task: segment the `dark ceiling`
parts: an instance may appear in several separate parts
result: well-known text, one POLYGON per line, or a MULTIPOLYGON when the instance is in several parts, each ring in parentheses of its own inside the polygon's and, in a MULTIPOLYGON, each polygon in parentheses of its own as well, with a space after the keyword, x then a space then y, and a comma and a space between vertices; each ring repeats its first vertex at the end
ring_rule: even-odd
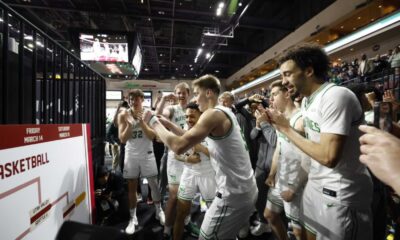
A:
POLYGON ((71 29, 89 29, 103 31, 138 32, 141 38, 141 42, 144 54, 142 70, 138 79, 155 79, 186 78, 191 79, 202 74, 211 73, 221 78, 227 78, 253 59, 331 4, 334 0, 197 0, 6 0, 5 2, 35 24, 46 31, 52 37, 68 48, 78 48, 71 43, 77 41, 72 38, 71 29), (225 3, 221 16, 216 17, 216 10, 221 1, 225 3), (202 47, 202 52, 198 55, 198 49, 202 47))

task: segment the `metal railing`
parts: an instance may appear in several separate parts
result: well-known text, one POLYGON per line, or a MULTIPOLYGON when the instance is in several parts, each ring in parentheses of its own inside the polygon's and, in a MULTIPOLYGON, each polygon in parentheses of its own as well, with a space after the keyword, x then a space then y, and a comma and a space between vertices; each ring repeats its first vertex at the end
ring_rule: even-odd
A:
POLYGON ((0 107, 0 124, 54 124, 89 123, 91 127, 92 146, 94 161, 104 162, 105 114, 105 79, 69 51, 4 3, 0 0, 0 107))

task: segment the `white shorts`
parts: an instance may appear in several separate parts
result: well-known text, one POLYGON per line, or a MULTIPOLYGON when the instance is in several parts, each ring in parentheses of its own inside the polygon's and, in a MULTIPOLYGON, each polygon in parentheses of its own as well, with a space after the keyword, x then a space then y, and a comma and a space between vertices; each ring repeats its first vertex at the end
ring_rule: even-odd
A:
POLYGON ((169 184, 179 185, 180 183, 181 176, 183 171, 184 163, 175 159, 175 153, 170 151, 168 153, 167 167, 167 171, 168 183, 169 184))
POLYGON ((207 202, 211 202, 214 198, 216 193, 216 189, 215 172, 211 171, 200 175, 198 174, 193 174, 191 170, 186 167, 184 167, 180 182, 178 193, 178 199, 186 200, 191 201, 195 196, 197 192, 200 192, 203 199, 207 202))
POLYGON ((212 203, 206 213, 203 222, 201 226, 199 239, 236 239, 236 236, 242 227, 249 222, 249 218, 253 213, 255 209, 255 203, 257 199, 258 192, 256 188, 247 193, 238 195, 232 195, 226 198, 215 197, 212 203))
POLYGON ((315 190, 307 184, 303 196, 303 201, 301 209, 302 219, 304 227, 310 232, 316 235, 317 240, 362 240, 372 240, 373 236, 372 231, 372 215, 371 211, 368 207, 360 208, 351 207, 340 204, 337 200, 330 196, 324 194, 315 190))
POLYGON ((147 156, 141 156, 141 158, 135 157, 128 151, 125 152, 124 166, 123 177, 126 179, 138 179, 139 177, 144 178, 148 178, 156 176, 158 176, 158 172, 156 162, 154 155, 155 154, 151 151, 148 152, 147 156))
POLYGON ((280 194, 281 190, 277 188, 270 188, 268 192, 267 199, 266 208, 273 212, 277 213, 281 213, 284 209, 286 217, 291 220, 293 226, 299 229, 301 229, 300 220, 300 209, 302 197, 302 190, 298 195, 297 192, 294 198, 291 202, 287 202, 283 200, 280 194))

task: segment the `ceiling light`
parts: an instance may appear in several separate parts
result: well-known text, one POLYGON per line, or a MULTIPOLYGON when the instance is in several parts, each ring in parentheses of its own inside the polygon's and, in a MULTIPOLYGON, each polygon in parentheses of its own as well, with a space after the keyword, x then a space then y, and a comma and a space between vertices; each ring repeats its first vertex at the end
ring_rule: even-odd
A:
POLYGON ((195 69, 192 67, 189 69, 192 71, 195 69))
POLYGON ((319 42, 321 40, 318 39, 315 41, 319 42))
POLYGON ((198 56, 202 53, 203 49, 201 48, 199 48, 197 52, 197 56, 198 56))
POLYGON ((220 71, 219 70, 215 70, 215 73, 219 73, 220 71))
POLYGON ((207 53, 205 57, 207 58, 205 59, 209 59, 211 55, 210 53, 207 53))
POLYGON ((189 66, 190 67, 192 67, 191 63, 189 66))
POLYGON ((379 5, 378 8, 382 8, 382 5, 379 5))
POLYGON ((151 18, 148 18, 148 21, 151 21, 151 18))
POLYGON ((343 26, 339 27, 342 29, 345 27, 343 26))
POLYGON ((350 51, 354 51, 354 49, 352 48, 350 48, 350 51))
POLYGON ((158 11, 158 14, 163 15, 166 13, 163 11, 158 11))
POLYGON ((356 19, 360 20, 361 18, 361 16, 360 16, 356 19))
POLYGON ((205 43, 202 43, 201 46, 204 47, 205 45, 205 43))
POLYGON ((220 8, 219 7, 216 11, 216 15, 219 16, 222 14, 222 9, 220 8))
POLYGON ((372 17, 371 22, 374 21, 374 17, 373 19, 372 17))
POLYGON ((356 27, 354 27, 353 30, 356 30, 356 27))
POLYGON ((30 43, 26 45, 30 48, 34 48, 34 45, 31 43, 30 43))
POLYGON ((240 3, 239 1, 238 6, 241 7, 242 5, 241 1, 240 3))
POLYGON ((342 59, 340 58, 338 58, 338 61, 342 61, 342 59))
POLYGON ((149 69, 148 68, 144 68, 145 71, 149 71, 149 69))
POLYGON ((224 6, 224 2, 220 2, 218 6, 218 8, 223 8, 224 6))
POLYGON ((175 69, 178 70, 178 68, 175 69))

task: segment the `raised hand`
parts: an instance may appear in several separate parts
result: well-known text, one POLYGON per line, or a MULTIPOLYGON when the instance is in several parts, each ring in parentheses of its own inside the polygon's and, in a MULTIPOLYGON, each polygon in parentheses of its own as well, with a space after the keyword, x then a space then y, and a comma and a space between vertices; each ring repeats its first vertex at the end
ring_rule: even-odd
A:
POLYGON ((290 128, 290 124, 289 120, 285 118, 284 114, 279 111, 278 110, 269 108, 269 109, 266 110, 266 114, 267 114, 269 120, 278 131, 282 131, 282 130, 290 128))
POLYGON ((400 163, 399 159, 400 153, 400 139, 388 133, 374 127, 363 125, 358 128, 365 134, 359 138, 361 144, 360 149, 361 150, 360 161, 366 165, 374 174, 378 178, 395 189, 397 193, 400 193, 400 163))
POLYGON ((259 94, 255 94, 251 96, 247 99, 251 102, 256 102, 261 103, 262 101, 263 98, 264 100, 264 96, 263 96, 259 94))

